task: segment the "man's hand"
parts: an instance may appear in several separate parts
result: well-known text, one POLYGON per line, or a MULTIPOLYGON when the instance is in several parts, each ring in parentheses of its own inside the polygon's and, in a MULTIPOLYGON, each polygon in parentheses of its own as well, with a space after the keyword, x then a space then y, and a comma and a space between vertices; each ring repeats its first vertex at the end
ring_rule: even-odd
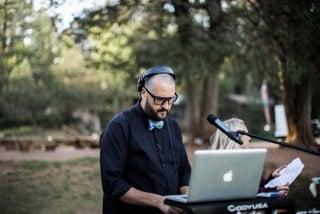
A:
MULTIPOLYGON (((276 187, 277 191, 285 196, 288 194, 289 190, 289 183, 288 183, 284 185, 280 185, 276 187)), ((273 178, 274 177, 279 177, 280 175, 280 171, 286 167, 288 165, 284 165, 279 167, 272 173, 273 178)))
POLYGON ((164 204, 160 207, 158 208, 165 214, 178 214, 183 213, 183 210, 179 209, 180 208, 172 207, 164 204))
POLYGON ((289 183, 285 184, 287 185, 281 185, 277 186, 277 191, 285 196, 288 194, 289 190, 289 183))
POLYGON ((275 177, 279 177, 280 175, 280 171, 286 167, 288 165, 284 165, 277 168, 277 169, 272 172, 272 176, 275 177))
POLYGON ((184 212, 181 209, 174 207, 169 206, 165 204, 164 203, 165 197, 157 194, 141 191, 132 187, 124 194, 124 195, 120 197, 120 200, 126 203, 138 205, 155 207, 161 210, 163 213, 168 214, 175 214, 184 212))
POLYGON ((158 207, 163 213, 168 214, 178 214, 183 213, 183 210, 179 208, 175 207, 172 207, 168 205, 164 204, 164 196, 161 202, 160 200, 159 206, 158 204, 158 207))

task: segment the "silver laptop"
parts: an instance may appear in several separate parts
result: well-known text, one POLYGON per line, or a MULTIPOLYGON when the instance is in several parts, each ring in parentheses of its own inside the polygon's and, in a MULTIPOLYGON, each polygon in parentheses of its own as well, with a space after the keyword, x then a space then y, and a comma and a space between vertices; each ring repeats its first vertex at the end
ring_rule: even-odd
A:
POLYGON ((228 200, 235 199, 252 198, 256 196, 258 190, 267 151, 266 149, 241 149, 239 150, 201 150, 195 151, 193 159, 192 168, 189 186, 189 191, 188 195, 170 195, 166 196, 166 200, 184 203, 190 203, 211 201, 228 200))

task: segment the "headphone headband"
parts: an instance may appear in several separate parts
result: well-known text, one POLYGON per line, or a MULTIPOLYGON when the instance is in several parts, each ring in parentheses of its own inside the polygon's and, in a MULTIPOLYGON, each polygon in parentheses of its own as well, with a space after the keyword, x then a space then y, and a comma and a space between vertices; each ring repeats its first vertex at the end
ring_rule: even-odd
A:
POLYGON ((168 74, 172 76, 175 80, 175 75, 173 69, 167 66, 155 66, 150 68, 142 74, 138 80, 137 87, 137 88, 139 92, 141 91, 145 84, 146 80, 152 76, 160 74, 168 74))

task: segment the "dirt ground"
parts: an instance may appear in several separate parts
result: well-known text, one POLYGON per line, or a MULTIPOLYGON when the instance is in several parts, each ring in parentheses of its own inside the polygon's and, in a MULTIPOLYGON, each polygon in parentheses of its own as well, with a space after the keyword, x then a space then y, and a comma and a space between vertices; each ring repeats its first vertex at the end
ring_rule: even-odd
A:
MULTIPOLYGON (((303 175, 309 178, 317 176, 320 176, 320 165, 319 167, 320 157, 317 156, 288 148, 280 147, 276 145, 265 143, 251 143, 251 148, 267 148, 268 152, 266 162, 266 167, 267 173, 274 169, 274 168, 278 166, 287 164, 291 162, 295 158, 299 157, 305 166, 303 170, 303 175)), ((56 151, 46 152, 48 151, 34 151, 30 152, 10 151, 6 151, 4 148, 0 149, 0 161, 6 161, 33 160, 56 161, 62 161, 74 159, 84 157, 99 157, 99 149, 76 149, 72 147, 68 146, 57 147, 56 151)), ((200 149, 207 149, 208 146, 198 146, 187 144, 186 147, 187 153, 190 161, 192 161, 193 151, 200 149)))
POLYGON ((60 146, 54 151, 33 151, 29 152, 15 151, 10 150, 10 151, 4 149, 0 149, 0 161, 20 161, 31 160, 52 161, 64 161, 71 160, 84 157, 99 157, 99 150, 97 149, 88 149, 90 148, 82 149, 77 149, 71 146, 60 146))

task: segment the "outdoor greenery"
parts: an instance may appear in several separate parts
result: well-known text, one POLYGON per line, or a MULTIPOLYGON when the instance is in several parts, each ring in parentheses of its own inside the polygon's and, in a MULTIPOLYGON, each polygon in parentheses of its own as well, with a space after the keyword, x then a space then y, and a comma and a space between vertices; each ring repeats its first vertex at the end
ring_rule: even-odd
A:
POLYGON ((24 126, 57 128, 73 122, 73 112, 78 110, 89 111, 99 116, 103 125, 117 112, 131 105, 139 96, 135 89, 136 79, 147 67, 159 64, 165 64, 173 67, 177 75, 177 91, 183 98, 179 108, 180 122, 191 143, 195 137, 202 137, 205 141, 212 130, 205 117, 210 113, 222 115, 226 118, 233 116, 243 117, 256 132, 262 132, 265 117, 254 115, 262 104, 251 101, 260 99, 259 88, 264 80, 268 83, 270 96, 275 104, 283 103, 286 108, 289 130, 288 141, 293 141, 307 145, 316 145, 309 126, 311 118, 318 118, 320 105, 317 92, 320 64, 318 54, 320 47, 319 31, 320 11, 319 1, 314 0, 302 1, 287 1, 271 2, 267 0, 196 1, 186 0, 164 1, 149 1, 127 0, 113 3, 108 1, 103 7, 87 10, 74 19, 70 26, 59 30, 60 14, 47 13, 65 2, 56 0, 47 1, 46 6, 39 10, 33 9, 33 1, 23 0, 1 0, 0 8, 0 127, 5 128, 24 126), (240 104, 227 98, 231 94, 242 95, 250 99, 247 103, 240 104))

